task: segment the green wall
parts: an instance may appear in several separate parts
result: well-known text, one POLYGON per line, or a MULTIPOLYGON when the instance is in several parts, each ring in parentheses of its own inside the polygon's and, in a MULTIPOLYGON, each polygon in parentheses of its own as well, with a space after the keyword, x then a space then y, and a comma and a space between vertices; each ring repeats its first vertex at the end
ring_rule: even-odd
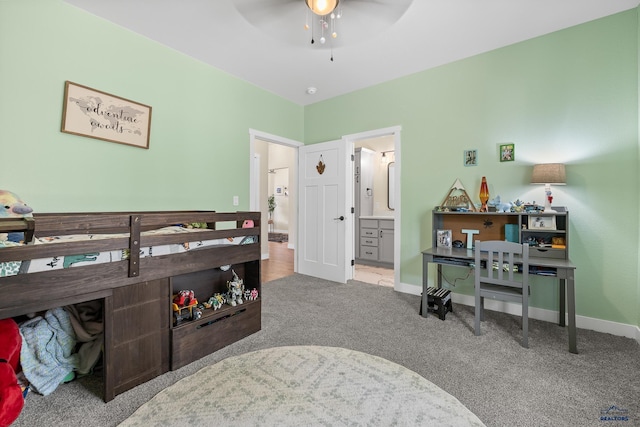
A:
MULTIPOLYGON (((638 10, 629 11, 423 72, 303 108, 227 74, 57 0, 0 0, 0 151, 4 163, 0 169, 0 188, 16 191, 38 212, 185 209, 214 209, 220 211, 249 209, 249 128, 312 143, 364 131, 398 125, 402 126, 402 215, 401 282, 419 286, 421 279, 420 251, 430 245, 431 209, 440 202, 457 177, 461 179, 472 196, 477 194, 481 177, 486 175, 492 196, 501 195, 503 199, 542 200, 543 189, 528 185, 532 163, 556 161, 567 163, 568 186, 554 188, 555 203, 568 206, 571 213, 571 258, 577 266, 577 312, 581 315, 640 326, 639 250, 638 49, 638 10), (60 133, 65 79, 154 107, 149 150, 60 133), (505 141, 516 144, 516 161, 504 164, 497 161, 497 146, 505 141), (464 149, 479 150, 479 166, 463 168, 462 155, 464 149), (232 195, 240 195, 240 207, 232 206, 232 195)), ((534 287, 534 306, 553 309, 557 301, 555 286, 534 287)), ((455 291, 470 293, 470 281, 462 281, 455 291)), ((446 275, 453 279, 461 272, 451 268, 446 275)))
POLYGON ((17 192, 38 212, 183 209, 244 210, 249 209, 249 127, 298 140, 303 138, 303 108, 225 73, 58 0, 0 0, 0 147, 3 163, 0 173, 0 188, 17 192), (60 133, 65 79, 153 107, 149 150, 60 133), (233 195, 239 195, 240 206, 232 206, 233 195))
MULTIPOLYGON (((638 325, 639 300, 638 279, 639 226, 638 95, 638 17, 635 9, 493 51, 305 107, 305 141, 309 143, 334 139, 342 135, 397 125, 402 126, 401 141, 401 282, 418 286, 421 282, 421 251, 431 245, 431 210, 441 202, 456 178, 460 178, 471 196, 477 198, 481 177, 486 175, 492 198, 499 194, 503 200, 543 201, 543 188, 528 184, 533 163, 562 162, 567 164, 567 187, 553 187, 554 204, 567 206, 570 211, 570 257, 577 266, 577 311, 579 315, 638 325), (507 142, 515 143, 516 161, 501 163, 498 159, 498 145, 507 142), (464 149, 478 149, 479 166, 463 167, 464 149)), ((532 290, 532 305, 553 310, 558 303, 557 288, 540 279, 532 290)), ((459 282, 455 291, 471 294, 472 281, 459 282)), ((465 274, 461 269, 446 269, 446 276, 452 280, 465 274)))

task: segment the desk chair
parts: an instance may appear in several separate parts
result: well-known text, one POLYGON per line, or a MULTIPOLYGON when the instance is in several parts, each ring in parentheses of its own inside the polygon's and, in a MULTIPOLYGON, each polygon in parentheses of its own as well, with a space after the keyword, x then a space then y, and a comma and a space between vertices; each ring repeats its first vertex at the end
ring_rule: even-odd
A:
POLYGON ((528 349, 528 311, 529 289, 528 283, 529 267, 529 245, 504 241, 483 241, 475 240, 475 247, 475 335, 481 335, 480 324, 484 317, 484 299, 489 298, 497 300, 520 303, 522 307, 522 327, 523 333, 522 346, 528 349), (486 269, 481 268, 484 254, 486 258, 486 269), (516 263, 515 255, 520 255, 516 263))

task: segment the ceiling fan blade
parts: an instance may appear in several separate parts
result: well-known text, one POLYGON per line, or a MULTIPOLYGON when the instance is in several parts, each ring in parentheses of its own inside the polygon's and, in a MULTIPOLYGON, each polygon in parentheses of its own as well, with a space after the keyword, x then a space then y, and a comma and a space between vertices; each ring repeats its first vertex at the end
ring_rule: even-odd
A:
MULTIPOLYGON (((242 17, 253 26, 275 39, 288 44, 297 45, 301 47, 311 43, 311 33, 305 30, 305 23, 310 27, 319 24, 320 17, 311 13, 306 5, 305 0, 234 0, 234 5, 242 17)), ((319 48, 336 48, 346 44, 355 44, 376 36, 400 19, 411 4, 412 0, 341 0, 339 6, 343 16, 335 22, 338 37, 334 39, 326 36, 332 42, 325 45, 315 44, 319 48)))
POLYGON ((301 8, 304 6, 304 0, 235 0, 234 4, 236 8, 245 19, 252 23, 274 18, 285 13, 290 9, 301 8), (298 2, 298 7, 295 6, 298 2))
POLYGON ((397 22, 408 9, 413 0, 343 0, 340 4, 343 10, 344 17, 351 17, 355 14, 361 20, 368 20, 373 24, 378 23, 388 25, 397 22))

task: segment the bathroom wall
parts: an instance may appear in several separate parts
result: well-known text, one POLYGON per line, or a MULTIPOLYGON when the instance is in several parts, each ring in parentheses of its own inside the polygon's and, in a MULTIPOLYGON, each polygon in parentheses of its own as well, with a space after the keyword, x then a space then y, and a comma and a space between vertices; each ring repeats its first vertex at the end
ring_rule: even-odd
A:
POLYGON ((394 139, 390 136, 383 137, 375 138, 359 141, 354 144, 355 148, 360 147, 364 147, 374 151, 375 153, 373 164, 374 175, 373 198, 373 216, 393 216, 393 211, 388 208, 388 162, 396 160, 393 152, 394 146, 394 139), (385 159, 383 160, 382 152, 385 152, 385 159))

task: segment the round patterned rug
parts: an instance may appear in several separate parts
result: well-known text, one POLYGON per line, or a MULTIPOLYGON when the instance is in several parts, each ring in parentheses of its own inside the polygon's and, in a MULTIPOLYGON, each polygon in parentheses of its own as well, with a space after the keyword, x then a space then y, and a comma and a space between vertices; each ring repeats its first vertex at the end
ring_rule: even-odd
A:
POLYGON ((165 389, 142 406, 119 426, 208 426, 213 425, 236 426, 333 426, 348 425, 391 426, 483 426, 482 422, 455 398, 411 370, 379 357, 343 348, 312 346, 291 346, 270 348, 228 358, 205 368, 165 389))

